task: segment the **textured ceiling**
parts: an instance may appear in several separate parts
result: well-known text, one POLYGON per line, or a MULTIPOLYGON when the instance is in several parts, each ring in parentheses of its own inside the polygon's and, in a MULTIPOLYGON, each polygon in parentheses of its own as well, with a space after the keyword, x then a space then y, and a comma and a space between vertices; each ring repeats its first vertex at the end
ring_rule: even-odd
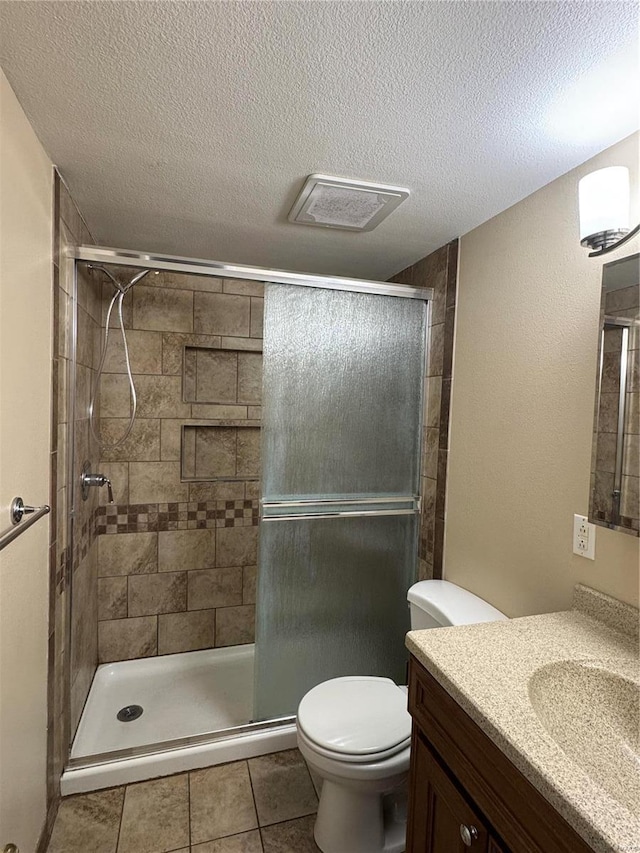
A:
POLYGON ((103 244, 315 272, 385 278, 454 237, 464 233, 638 128, 637 5, 625 2, 268 2, 1 2, 0 63, 50 157, 60 167, 98 242, 103 244), (305 177, 314 171, 411 187, 411 197, 374 231, 365 234, 301 227, 287 222, 286 215, 305 177))

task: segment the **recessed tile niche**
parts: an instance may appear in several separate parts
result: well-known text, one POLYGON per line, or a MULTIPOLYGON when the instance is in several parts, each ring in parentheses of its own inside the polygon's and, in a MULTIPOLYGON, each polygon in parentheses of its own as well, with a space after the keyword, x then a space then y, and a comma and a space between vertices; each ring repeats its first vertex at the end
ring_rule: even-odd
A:
POLYGON ((220 349, 186 346, 184 353, 184 369, 183 390, 184 402, 259 406, 261 402, 262 372, 262 352, 225 349, 220 349))
POLYGON ((181 446, 181 477, 183 481, 258 480, 260 473, 260 420, 255 417, 260 411, 262 384, 262 352, 237 349, 184 346, 183 397, 185 402, 216 406, 221 415, 219 419, 183 424, 181 446))
POLYGON ((235 480, 258 480, 260 473, 260 425, 258 421, 224 421, 217 424, 184 424, 182 430, 182 479, 188 481, 235 480))

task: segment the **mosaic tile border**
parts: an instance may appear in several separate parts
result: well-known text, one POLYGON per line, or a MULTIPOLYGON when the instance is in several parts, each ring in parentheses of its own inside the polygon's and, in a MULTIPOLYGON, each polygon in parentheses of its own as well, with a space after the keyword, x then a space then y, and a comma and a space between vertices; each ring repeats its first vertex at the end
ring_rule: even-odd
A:
POLYGON ((238 527, 257 526, 259 522, 259 501, 246 499, 233 501, 213 500, 209 501, 110 505, 102 506, 97 509, 96 522, 96 535, 111 535, 121 533, 150 532, 195 529, 213 529, 223 527, 238 527))

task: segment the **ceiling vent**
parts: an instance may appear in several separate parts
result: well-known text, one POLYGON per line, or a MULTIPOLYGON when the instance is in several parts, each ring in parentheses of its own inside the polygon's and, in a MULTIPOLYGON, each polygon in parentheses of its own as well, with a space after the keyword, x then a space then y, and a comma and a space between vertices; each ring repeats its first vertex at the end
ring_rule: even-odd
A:
POLYGON ((301 192, 293 206, 289 215, 289 221, 300 224, 355 231, 371 231, 399 205, 411 193, 406 188, 372 183, 312 173, 307 179, 301 192))

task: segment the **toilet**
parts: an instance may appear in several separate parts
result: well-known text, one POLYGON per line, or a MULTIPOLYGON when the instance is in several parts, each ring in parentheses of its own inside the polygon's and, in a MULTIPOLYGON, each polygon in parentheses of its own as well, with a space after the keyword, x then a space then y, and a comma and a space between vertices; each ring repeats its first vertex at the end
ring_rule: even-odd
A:
MULTIPOLYGON (((324 853, 402 853, 405 849, 406 819, 406 786, 410 757, 411 718, 407 710, 407 689, 387 678, 372 676, 346 676, 324 682, 311 689, 300 702, 297 717, 297 738, 299 748, 313 773, 323 781, 314 833, 315 841, 324 853)), ((416 583, 408 590, 411 630, 417 630, 500 620, 508 618, 479 597, 447 581, 432 580, 416 583)))

